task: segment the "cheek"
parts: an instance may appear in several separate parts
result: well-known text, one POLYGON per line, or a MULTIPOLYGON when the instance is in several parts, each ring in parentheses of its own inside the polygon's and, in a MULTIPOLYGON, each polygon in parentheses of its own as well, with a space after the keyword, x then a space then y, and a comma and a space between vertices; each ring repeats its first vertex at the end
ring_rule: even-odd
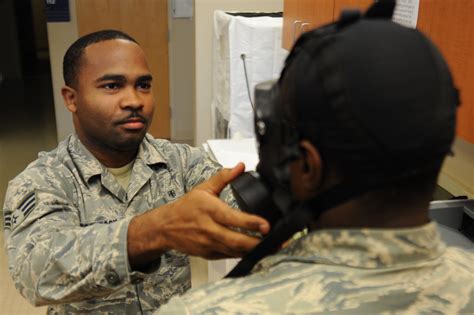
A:
POLYGON ((91 127, 104 128, 108 125, 113 121, 114 121, 113 110, 109 109, 110 106, 108 106, 102 102, 98 102, 96 101, 89 101, 78 106, 77 115, 83 125, 91 127))
POLYGON ((150 111, 153 111, 155 107, 155 99, 152 93, 150 96, 146 98, 145 103, 146 101, 146 107, 149 108, 150 111))
POLYGON ((150 98, 145 98, 144 102, 144 106, 145 104, 143 111, 144 109, 145 115, 151 116, 149 117, 152 118, 155 108, 155 100, 153 96, 148 97, 150 98))

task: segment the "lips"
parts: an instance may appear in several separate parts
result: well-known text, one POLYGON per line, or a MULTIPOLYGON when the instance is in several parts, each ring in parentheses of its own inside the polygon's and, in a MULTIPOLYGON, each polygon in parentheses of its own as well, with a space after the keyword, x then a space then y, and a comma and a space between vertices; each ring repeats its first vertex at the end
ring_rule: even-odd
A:
POLYGON ((125 120, 120 122, 120 125, 124 128, 130 130, 137 130, 145 128, 146 122, 144 119, 140 118, 129 118, 125 120))

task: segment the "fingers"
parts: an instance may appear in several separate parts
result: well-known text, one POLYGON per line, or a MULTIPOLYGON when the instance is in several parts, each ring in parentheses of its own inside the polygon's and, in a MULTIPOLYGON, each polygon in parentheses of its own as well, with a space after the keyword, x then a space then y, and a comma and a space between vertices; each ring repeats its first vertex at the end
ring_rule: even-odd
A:
POLYGON ((220 224, 225 226, 229 226, 262 233, 263 234, 267 234, 270 229, 270 225, 268 221, 261 217, 236 210, 227 207, 224 203, 225 207, 215 208, 211 213, 214 220, 220 224))
MULTIPOLYGON (((205 215, 210 217, 215 222, 220 225, 258 232, 266 235, 270 229, 270 223, 265 219, 256 215, 246 213, 230 207, 227 204, 217 197, 212 197, 203 194, 198 191, 194 191, 193 194, 195 198, 193 198, 195 206, 199 207, 202 211, 200 215, 205 215)), ((192 220, 198 220, 195 216, 192 220)))
POLYGON ((230 169, 223 169, 206 181, 197 186, 196 189, 205 190, 215 195, 219 195, 224 187, 237 177, 244 172, 246 166, 242 163, 238 163, 234 168, 230 169))
POLYGON ((268 221, 262 217, 237 210, 230 207, 227 204, 217 197, 211 197, 198 192, 199 191, 194 191, 194 195, 196 198, 194 203, 202 205, 200 209, 204 210, 211 217, 213 221, 221 225, 225 226, 238 228, 246 230, 258 232, 262 234, 267 234, 270 229, 270 225, 268 221))
POLYGON ((234 168, 230 169, 230 173, 229 176, 231 177, 229 181, 229 182, 233 180, 240 175, 245 171, 245 164, 241 162, 239 162, 234 168))
POLYGON ((230 231, 227 233, 223 234, 220 240, 227 249, 228 250, 224 252, 232 257, 241 257, 250 251, 258 245, 261 241, 261 239, 243 234, 238 232, 230 231))
POLYGON ((222 211, 215 211, 210 213, 212 222, 208 227, 209 236, 215 244, 214 246, 214 250, 229 257, 240 257, 242 256, 254 248, 262 239, 251 236, 242 232, 232 230, 230 227, 240 228, 249 231, 255 231, 264 234, 269 233, 270 225, 266 220, 260 217, 241 212, 231 208, 227 208, 222 211))
MULTIPOLYGON (((216 254, 224 255, 228 257, 241 257, 245 254, 252 250, 261 240, 258 238, 237 232, 231 230, 227 228, 222 226, 217 226, 213 233, 216 237, 214 240, 214 250, 216 254)), ((218 255, 210 255, 210 259, 218 255)))
MULTIPOLYGON (((260 242, 259 238, 254 237, 232 230, 227 224, 226 226, 214 219, 214 214, 208 211, 204 211, 196 214, 192 218, 188 218, 185 222, 176 222, 174 217, 171 222, 165 222, 165 237, 172 248, 191 255, 200 256, 209 259, 214 259, 234 257, 240 257, 252 249, 260 242)), ((238 212, 230 208, 224 208, 224 212, 238 212)), ((216 204, 216 208, 221 206, 216 204)))

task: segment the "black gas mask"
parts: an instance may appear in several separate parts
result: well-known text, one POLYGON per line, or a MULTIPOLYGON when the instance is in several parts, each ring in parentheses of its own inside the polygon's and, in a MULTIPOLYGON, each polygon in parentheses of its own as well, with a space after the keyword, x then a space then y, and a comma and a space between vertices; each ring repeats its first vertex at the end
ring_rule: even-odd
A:
POLYGON ((434 47, 428 49, 421 37, 412 37, 410 31, 392 23, 379 20, 391 18, 395 5, 395 0, 379 0, 362 16, 359 11, 345 11, 338 21, 302 35, 296 43, 286 61, 280 80, 261 83, 255 87, 255 132, 258 145, 259 161, 255 172, 247 172, 241 175, 230 184, 239 206, 243 211, 261 216, 269 221, 272 228, 257 247, 245 256, 226 277, 237 277, 247 275, 256 263, 264 257, 275 252, 294 234, 316 220, 323 212, 356 198, 369 191, 404 180, 415 174, 437 172, 440 163, 431 163, 411 154, 418 151, 440 162, 450 149, 454 132, 455 110, 458 99, 448 70, 441 56, 434 47), (313 198, 303 202, 293 198, 290 185, 290 166, 293 161, 304 156, 298 143, 307 136, 301 133, 301 124, 315 125, 312 117, 305 117, 306 111, 311 111, 315 106, 331 109, 325 113, 337 122, 325 136, 322 147, 333 145, 331 135, 342 130, 344 134, 350 134, 343 146, 347 156, 362 146, 361 152, 374 152, 372 160, 368 159, 356 176, 342 180, 313 198), (407 87, 405 94, 397 93, 393 86, 405 84, 400 76, 391 78, 384 71, 397 72, 399 65, 408 69, 416 68, 412 73, 427 74, 426 83, 419 83, 418 77, 414 76, 416 88, 407 87), (380 111, 394 109, 394 114, 400 114, 402 123, 411 124, 407 136, 393 133, 391 127, 377 124, 383 116, 380 111), (286 91, 282 82, 296 87, 294 104, 298 104, 300 110, 298 119, 290 119, 281 94, 286 91), (372 39, 380 49, 385 49, 383 36, 392 36, 391 41, 398 48, 377 56, 365 56, 372 39), (379 88, 372 90, 366 84, 372 84, 362 68, 352 60, 373 60, 373 85, 379 88), (432 130, 425 134, 425 126, 417 128, 417 124, 427 112, 436 116, 426 118, 426 122, 433 122, 432 130), (297 75, 296 82, 283 81, 289 69, 296 70, 297 75), (405 54, 404 45, 417 53, 408 62, 401 58, 405 54), (315 75, 308 80, 306 73, 311 64, 317 64, 315 75), (354 58, 342 58, 359 42, 363 42, 354 53, 354 58), (432 104, 426 99, 438 86, 441 94, 433 97, 432 104), (404 103, 408 109, 393 107, 404 103), (409 120, 404 113, 409 110, 412 114, 409 120), (343 71, 338 67, 347 60, 343 71), (360 84, 348 81, 355 77, 360 84), (315 83, 320 92, 314 93, 315 83), (357 144, 351 143, 352 139, 358 139, 357 144), (384 136, 379 135, 380 131, 385 131, 384 136), (435 113, 431 108, 440 108, 435 113), (388 91, 394 91, 387 96, 388 91))
POLYGON ((255 129, 259 155, 259 162, 255 172, 246 172, 231 183, 234 195, 241 209, 247 212, 261 216, 267 219, 272 226, 294 207, 289 185, 289 163, 300 156, 298 145, 299 137, 292 127, 284 117, 279 95, 278 81, 269 81, 258 84, 255 88, 255 129))

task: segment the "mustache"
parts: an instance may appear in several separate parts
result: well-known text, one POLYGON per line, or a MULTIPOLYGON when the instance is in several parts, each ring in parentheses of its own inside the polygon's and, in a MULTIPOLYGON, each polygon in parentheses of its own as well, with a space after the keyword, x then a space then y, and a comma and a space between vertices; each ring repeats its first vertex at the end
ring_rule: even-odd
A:
POLYGON ((147 123, 147 119, 137 112, 136 111, 132 111, 128 116, 118 120, 114 123, 117 125, 126 123, 130 121, 130 120, 144 122, 142 123, 147 123))

